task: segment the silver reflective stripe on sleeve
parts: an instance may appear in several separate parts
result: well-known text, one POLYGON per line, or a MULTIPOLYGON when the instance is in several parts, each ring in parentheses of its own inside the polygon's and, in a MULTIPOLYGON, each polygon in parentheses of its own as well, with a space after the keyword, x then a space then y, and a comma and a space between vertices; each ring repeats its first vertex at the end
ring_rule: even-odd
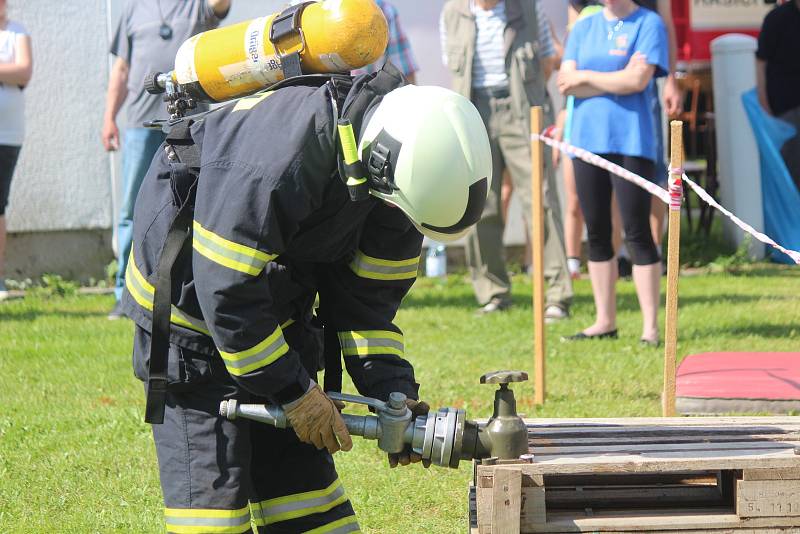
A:
MULTIPOLYGON (((151 312, 153 311, 154 286, 148 282, 135 263, 133 251, 132 250, 128 263, 125 279, 126 288, 135 301, 142 307, 151 312)), ((210 335, 206 325, 202 319, 195 318, 185 313, 172 304, 170 321, 174 324, 208 335, 210 335)))
POLYGON ((403 335, 392 331, 384 330, 366 330, 364 331, 350 331, 338 332, 338 335, 343 355, 348 356, 357 356, 362 357, 372 355, 381 355, 390 354, 404 357, 404 339, 403 335))
POLYGON ((235 376, 240 376, 269 365, 288 352, 289 348, 284 339, 281 328, 278 326, 272 334, 261 342, 249 349, 239 352, 227 352, 219 349, 220 354, 229 372, 235 376))
POLYGON ((404 280, 416 278, 417 274, 420 257, 402 260, 390 260, 375 258, 366 254, 359 250, 350 265, 350 269, 359 277, 376 280, 404 280))
POLYGON ((231 241, 205 228, 199 222, 193 221, 193 249, 211 261, 228 268, 254 276, 259 275, 269 261, 274 260, 277 256, 231 241))

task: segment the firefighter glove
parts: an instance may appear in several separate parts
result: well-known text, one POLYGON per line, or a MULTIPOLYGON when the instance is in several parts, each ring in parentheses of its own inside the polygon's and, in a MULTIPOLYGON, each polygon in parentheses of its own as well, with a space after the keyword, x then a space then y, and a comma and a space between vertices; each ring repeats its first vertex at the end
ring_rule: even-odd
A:
POLYGON ((320 449, 325 448, 332 454, 340 450, 349 451, 352 447, 352 440, 337 406, 321 389, 315 382, 310 389, 299 399, 284 406, 286 416, 300 441, 311 444, 320 449))
MULTIPOLYGON (((388 453, 389 468, 395 468, 397 465, 406 466, 412 463, 417 463, 421 462, 426 469, 431 465, 430 460, 423 460, 421 456, 413 451, 409 446, 402 453, 388 453)), ((425 402, 410 399, 406 399, 406 403, 412 414, 413 419, 419 416, 423 416, 427 415, 430 409, 429 405, 425 402)))

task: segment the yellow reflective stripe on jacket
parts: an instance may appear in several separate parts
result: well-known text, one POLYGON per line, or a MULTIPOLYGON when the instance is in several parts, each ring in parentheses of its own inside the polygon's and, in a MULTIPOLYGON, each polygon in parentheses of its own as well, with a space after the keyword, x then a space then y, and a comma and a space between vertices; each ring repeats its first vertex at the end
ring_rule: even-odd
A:
POLYGON ((242 245, 226 239, 206 229, 199 222, 193 221, 193 248, 199 253, 213 262, 234 270, 255 276, 261 273, 267 263, 275 259, 278 255, 271 255, 253 248, 242 245))
MULTIPOLYGON (((133 251, 131 252, 125 278, 126 287, 131 295, 138 304, 150 312, 153 310, 154 289, 153 285, 149 283, 139 270, 135 263, 133 251)), ((174 324, 202 333, 206 335, 210 335, 205 323, 202 319, 194 318, 172 305, 170 321, 174 324)))
POLYGON ((165 517, 166 527, 169 532, 182 534, 221 533, 239 534, 247 531, 251 528, 250 521, 250 511, 249 506, 236 510, 200 509, 165 508, 165 517))
POLYGON ((370 330, 366 331, 350 331, 338 332, 339 339, 343 355, 348 356, 357 356, 361 357, 372 355, 392 354, 402 357, 404 354, 404 339, 403 335, 392 331, 382 330, 370 330))
POLYGON ((364 278, 378 280, 403 280, 416 278, 417 274, 420 257, 402 260, 389 260, 371 257, 359 250, 350 265, 351 270, 358 276, 364 278))
POLYGON ((342 534, 357 533, 361 531, 355 515, 351 515, 306 532, 303 534, 342 534))
POLYGON ((326 488, 322 489, 275 498, 263 501, 259 504, 260 514, 254 508, 254 522, 258 527, 307 516, 313 514, 326 512, 346 501, 347 497, 338 477, 333 483, 326 488))
POLYGON ((250 349, 235 353, 227 352, 220 350, 219 351, 229 373, 236 376, 240 376, 265 366, 269 365, 288 352, 289 347, 285 341, 280 327, 276 327, 275 331, 268 337, 250 349))
POLYGON ((246 111, 250 110, 258 104, 270 96, 275 92, 273 91, 269 91, 263 93, 257 94, 240 99, 236 104, 232 110, 231 113, 239 111, 246 111))

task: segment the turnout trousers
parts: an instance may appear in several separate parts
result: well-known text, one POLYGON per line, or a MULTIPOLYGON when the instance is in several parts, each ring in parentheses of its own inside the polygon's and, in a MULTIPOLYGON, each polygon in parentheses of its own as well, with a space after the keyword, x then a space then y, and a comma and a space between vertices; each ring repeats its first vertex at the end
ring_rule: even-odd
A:
MULTIPOLYGON (((171 344, 170 349, 170 382, 163 424, 152 426, 164 499, 166 531, 173 533, 236 533, 281 534, 314 533, 344 534, 359 531, 359 525, 329 453, 299 441, 292 429, 277 429, 268 425, 243 419, 228 420, 218 414, 221 400, 236 398, 240 403, 267 403, 267 399, 255 396, 239 388, 228 375, 221 361, 171 344)), ((137 341, 149 341, 145 332, 137 326, 137 341)), ((138 349, 143 349, 146 343, 136 343, 138 349)))

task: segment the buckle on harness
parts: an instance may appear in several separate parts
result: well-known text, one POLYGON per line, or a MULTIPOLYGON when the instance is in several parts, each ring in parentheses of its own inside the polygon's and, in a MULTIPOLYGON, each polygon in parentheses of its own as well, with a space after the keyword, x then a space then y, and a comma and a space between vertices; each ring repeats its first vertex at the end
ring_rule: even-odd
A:
POLYGON ((302 29, 300 23, 302 13, 307 6, 314 2, 304 2, 287 8, 274 18, 270 30, 269 38, 278 53, 281 63, 281 68, 285 78, 303 75, 300 54, 305 50, 306 44, 302 29), (300 50, 287 54, 283 55, 278 47, 278 43, 288 37, 294 36, 299 36, 301 44, 300 50))
POLYGON ((293 34, 300 33, 300 18, 302 13, 306 6, 313 2, 306 2, 294 5, 287 8, 274 18, 270 31, 270 39, 273 43, 293 34))
POLYGON ((158 377, 150 377, 147 382, 145 417, 145 422, 151 424, 163 424, 166 403, 167 383, 166 378, 158 377))

